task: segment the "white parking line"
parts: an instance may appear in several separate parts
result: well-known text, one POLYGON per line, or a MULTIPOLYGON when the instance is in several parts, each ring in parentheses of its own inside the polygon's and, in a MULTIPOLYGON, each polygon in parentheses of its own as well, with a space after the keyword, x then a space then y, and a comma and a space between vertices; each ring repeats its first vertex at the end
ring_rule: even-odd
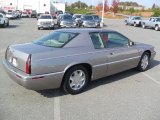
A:
POLYGON ((157 80, 152 77, 146 73, 142 73, 143 75, 147 77, 154 82, 160 85, 160 81, 157 80))
POLYGON ((59 93, 58 91, 55 91, 54 105, 54 120, 60 120, 61 119, 60 116, 60 98, 58 97, 59 93))
POLYGON ((2 49, 1 51, 0 49, 0 54, 4 53, 6 49, 2 49))

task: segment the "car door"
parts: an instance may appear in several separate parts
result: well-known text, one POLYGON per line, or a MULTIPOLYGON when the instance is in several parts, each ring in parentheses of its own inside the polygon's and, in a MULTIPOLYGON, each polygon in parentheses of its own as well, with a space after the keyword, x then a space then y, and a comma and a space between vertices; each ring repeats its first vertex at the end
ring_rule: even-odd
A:
POLYGON ((138 62, 140 58, 138 50, 135 45, 129 45, 129 39, 124 36, 121 34, 117 32, 110 32, 104 33, 104 31, 101 35, 106 46, 107 58, 107 63, 106 65, 107 69, 107 73, 105 74, 109 75, 117 73, 131 68, 136 67, 138 62))

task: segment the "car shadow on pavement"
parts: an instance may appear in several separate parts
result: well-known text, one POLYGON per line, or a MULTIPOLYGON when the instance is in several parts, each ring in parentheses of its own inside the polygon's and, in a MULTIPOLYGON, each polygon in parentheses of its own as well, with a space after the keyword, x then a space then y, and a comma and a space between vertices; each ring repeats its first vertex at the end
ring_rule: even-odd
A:
MULTIPOLYGON (((131 69, 117 74, 115 74, 110 76, 95 80, 95 81, 90 82, 86 89, 82 92, 86 92, 102 85, 109 84, 113 83, 113 82, 122 80, 123 79, 134 75, 139 73, 140 72, 135 69, 131 69)), ((37 92, 45 97, 50 98, 62 96, 67 95, 69 95, 63 91, 62 88, 60 88, 58 89, 43 90, 37 91, 37 92)), ((149 68, 150 69, 151 69, 157 66, 158 65, 160 65, 160 61, 154 60, 153 60, 150 65, 149 68)))
POLYGON ((20 25, 8 25, 10 26, 6 27, 6 29, 10 28, 8 29, 12 28, 16 28, 20 25))

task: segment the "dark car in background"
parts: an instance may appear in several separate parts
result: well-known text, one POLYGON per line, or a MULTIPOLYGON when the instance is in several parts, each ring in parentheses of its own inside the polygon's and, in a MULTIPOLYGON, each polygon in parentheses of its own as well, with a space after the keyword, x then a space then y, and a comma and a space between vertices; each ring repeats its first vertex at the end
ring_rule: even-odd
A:
POLYGON ((103 20, 97 15, 92 15, 94 20, 96 23, 97 27, 100 27, 101 20, 103 20))
POLYGON ((80 26, 84 27, 93 28, 97 27, 96 23, 92 15, 82 15, 81 17, 80 26))
POLYGON ((80 27, 80 23, 82 14, 74 14, 73 17, 75 20, 77 26, 80 27))
POLYGON ((36 10, 32 10, 31 14, 31 18, 37 18, 37 14, 36 10))
POLYGON ((67 14, 63 14, 59 15, 57 19, 57 23, 60 28, 63 27, 76 27, 76 23, 72 16, 67 14))

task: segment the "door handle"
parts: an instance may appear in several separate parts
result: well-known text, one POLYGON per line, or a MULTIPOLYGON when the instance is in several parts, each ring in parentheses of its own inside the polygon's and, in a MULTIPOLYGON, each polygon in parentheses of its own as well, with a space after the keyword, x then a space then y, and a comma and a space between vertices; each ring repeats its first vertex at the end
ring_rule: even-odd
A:
POLYGON ((112 53, 111 51, 110 55, 114 55, 113 51, 112 53))

